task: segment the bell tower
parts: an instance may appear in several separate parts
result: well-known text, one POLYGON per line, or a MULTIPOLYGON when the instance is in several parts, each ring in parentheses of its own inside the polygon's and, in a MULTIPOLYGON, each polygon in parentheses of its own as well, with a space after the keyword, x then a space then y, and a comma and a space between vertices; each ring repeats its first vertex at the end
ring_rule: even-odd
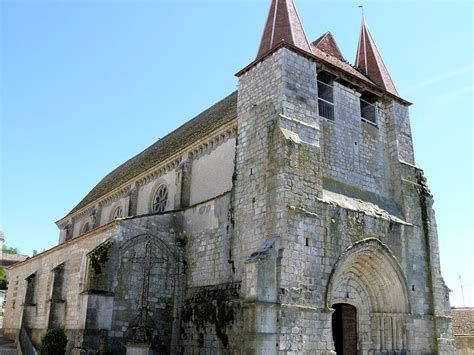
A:
POLYGON ((234 207, 237 245, 237 271, 242 278, 245 307, 246 351, 260 353, 275 353, 279 342, 278 319, 279 290, 302 282, 298 276, 300 268, 291 261, 301 262, 296 249, 305 244, 304 236, 296 237, 299 220, 294 216, 294 210, 314 211, 316 199, 321 193, 321 181, 319 175, 320 140, 317 95, 316 64, 310 53, 310 47, 293 0, 273 0, 271 6, 256 59, 237 74, 239 79, 238 100, 238 141, 236 159, 236 175, 234 207))

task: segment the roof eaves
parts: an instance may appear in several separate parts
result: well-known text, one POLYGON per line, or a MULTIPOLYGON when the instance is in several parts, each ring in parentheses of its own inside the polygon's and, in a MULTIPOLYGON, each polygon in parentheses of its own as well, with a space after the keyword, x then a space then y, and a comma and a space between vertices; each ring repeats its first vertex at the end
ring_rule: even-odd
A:
MULTIPOLYGON (((236 77, 239 77, 243 75, 255 66, 264 60, 278 50, 283 47, 289 49, 302 55, 310 59, 317 61, 321 61, 335 70, 343 73, 351 77, 355 81, 359 83, 363 83, 370 87, 374 90, 379 91, 393 99, 397 100, 403 104, 408 106, 412 105, 412 103, 390 92, 385 89, 374 83, 364 75, 361 73, 359 74, 365 77, 363 79, 344 69, 332 63, 327 59, 321 56, 318 56, 286 42, 282 42, 267 52, 261 57, 255 60, 235 74, 236 77)), ((342 63, 344 63, 337 58, 333 57, 342 63)), ((356 70, 355 68, 352 69, 356 70)))

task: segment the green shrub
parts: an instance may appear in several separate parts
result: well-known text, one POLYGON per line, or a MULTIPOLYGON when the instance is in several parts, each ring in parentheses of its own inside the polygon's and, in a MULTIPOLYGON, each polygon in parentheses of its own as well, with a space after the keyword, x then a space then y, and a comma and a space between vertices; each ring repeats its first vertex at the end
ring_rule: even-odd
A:
POLYGON ((0 267, 0 290, 6 290, 8 287, 8 281, 6 275, 5 269, 2 267, 0 267))
POLYGON ((65 350, 67 343, 67 338, 64 329, 60 328, 53 328, 47 330, 46 334, 43 336, 40 347, 39 352, 42 355, 65 355, 65 350))
POLYGON ((19 254, 19 252, 17 248, 13 247, 9 247, 5 245, 3 245, 2 251, 4 252, 2 253, 11 254, 19 254))

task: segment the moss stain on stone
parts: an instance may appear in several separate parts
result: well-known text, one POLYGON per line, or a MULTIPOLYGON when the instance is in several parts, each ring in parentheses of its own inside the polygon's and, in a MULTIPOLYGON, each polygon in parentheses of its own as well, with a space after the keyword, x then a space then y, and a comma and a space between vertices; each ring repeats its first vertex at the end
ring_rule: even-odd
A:
POLYGON ((235 319, 235 303, 227 300, 237 297, 240 284, 237 289, 235 284, 229 284, 228 287, 223 286, 211 287, 203 287, 198 290, 192 299, 187 300, 181 314, 183 322, 189 323, 193 323, 199 333, 202 329, 205 331, 211 323, 215 328, 216 334, 224 347, 227 347, 229 343, 229 337, 227 333, 228 329, 231 328, 235 319))

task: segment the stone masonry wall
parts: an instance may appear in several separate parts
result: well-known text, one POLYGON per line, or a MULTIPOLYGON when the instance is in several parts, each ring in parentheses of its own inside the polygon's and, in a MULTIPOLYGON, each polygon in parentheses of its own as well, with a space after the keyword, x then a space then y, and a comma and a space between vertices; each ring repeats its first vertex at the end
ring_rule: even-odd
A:
POLYGON ((232 254, 233 242, 233 229, 230 206, 231 202, 231 194, 229 193, 220 198, 200 204, 186 210, 183 217, 183 234, 186 241, 186 255, 188 275, 188 287, 195 287, 222 284, 235 281, 234 259, 232 254))
POLYGON ((5 335, 15 336, 20 328, 22 321, 27 323, 30 327, 33 341, 38 344, 48 325, 50 306, 50 301, 52 294, 53 269, 64 262, 65 276, 66 282, 63 286, 63 295, 65 302, 65 310, 63 326, 67 329, 82 329, 85 311, 82 304, 80 294, 83 290, 85 274, 85 266, 86 254, 99 244, 113 235, 116 231, 116 227, 112 226, 103 231, 91 234, 85 238, 81 238, 71 241, 14 266, 9 272, 10 285, 7 295, 4 323, 5 335), (24 301, 27 283, 25 279, 35 273, 34 305, 26 306, 31 319, 23 319, 24 301))
MULTIPOLYGON (((278 144, 274 139, 284 135, 282 128, 288 131, 291 122, 301 122, 307 131, 306 139, 312 146, 317 147, 319 143, 319 130, 317 118, 316 87, 316 64, 284 48, 277 51, 239 78, 238 123, 238 139, 236 165, 235 204, 235 216, 236 234, 240 248, 237 252, 238 272, 241 272, 243 260, 256 250, 263 241, 273 235, 277 235, 287 228, 283 217, 286 212, 285 200, 290 196, 284 193, 292 187, 288 185, 287 166, 281 166, 276 162, 272 164, 272 159, 281 157, 282 151, 278 152, 278 144)), ((305 174, 302 178, 311 179, 314 175, 305 174)), ((317 157, 306 154, 305 158, 317 157)), ((291 164, 288 158, 286 163, 291 164)))
POLYGON ((235 231, 240 245, 237 270, 248 275, 243 278, 244 326, 248 340, 246 350, 288 353, 314 352, 324 354, 334 349, 331 327, 332 311, 328 299, 355 305, 360 313, 359 347, 363 354, 393 351, 420 353, 431 353, 443 348, 450 352, 449 342, 441 338, 440 325, 449 339, 449 330, 441 324, 448 313, 433 317, 433 310, 437 307, 444 310, 441 300, 445 294, 437 266, 437 247, 433 230, 434 220, 429 200, 416 186, 420 185, 415 173, 412 179, 404 173, 399 160, 412 161, 411 138, 406 107, 384 101, 377 103, 377 127, 361 120, 358 93, 336 83, 334 88, 335 120, 322 122, 320 138, 315 92, 316 74, 310 61, 286 49, 280 49, 242 75, 239 82, 238 127, 235 196, 235 231), (371 266, 370 258, 364 263, 363 254, 353 254, 342 270, 339 263, 359 243, 366 243, 377 263, 371 266), (279 251, 271 258, 261 251, 265 249, 265 240, 275 236, 281 237, 275 246, 279 251), (392 298, 390 286, 398 283, 399 296, 392 298), (253 251, 255 261, 243 263, 253 251), (408 192, 407 185, 412 185, 415 189, 408 192), (277 277, 270 276, 273 267, 277 277), (366 278, 373 273, 373 280, 366 278))
MULTIPOLYGON (((298 220, 291 220, 291 210, 313 211, 317 197, 321 195, 321 183, 319 170, 319 125, 317 111, 316 64, 284 48, 277 51, 239 78, 238 128, 239 139, 237 149, 235 196, 235 220, 236 236, 240 245, 239 270, 244 267, 243 261, 265 246, 264 241, 276 236, 281 237, 274 247, 278 249, 269 260, 263 259, 245 265, 244 294, 246 351, 250 353, 273 352, 278 348, 279 338, 287 335, 278 322, 277 303, 277 290, 288 285, 301 286, 303 281, 299 272, 301 249, 296 241, 300 239, 298 231, 302 229, 298 220)), ((293 315, 286 314, 290 319, 293 315)))
POLYGON ((334 87, 334 108, 335 112, 334 121, 322 118, 322 145, 321 143, 323 176, 356 187, 362 190, 389 197, 389 188, 391 180, 385 169, 387 162, 386 149, 387 145, 385 116, 380 108, 376 108, 377 118, 377 127, 371 124, 361 120, 359 94, 355 91, 335 82, 334 87))
POLYGON ((229 192, 232 188, 232 177, 234 170, 235 148, 236 143, 235 139, 230 139, 225 142, 206 154, 193 159, 192 166, 190 193, 190 206, 202 202, 226 192, 229 192))

